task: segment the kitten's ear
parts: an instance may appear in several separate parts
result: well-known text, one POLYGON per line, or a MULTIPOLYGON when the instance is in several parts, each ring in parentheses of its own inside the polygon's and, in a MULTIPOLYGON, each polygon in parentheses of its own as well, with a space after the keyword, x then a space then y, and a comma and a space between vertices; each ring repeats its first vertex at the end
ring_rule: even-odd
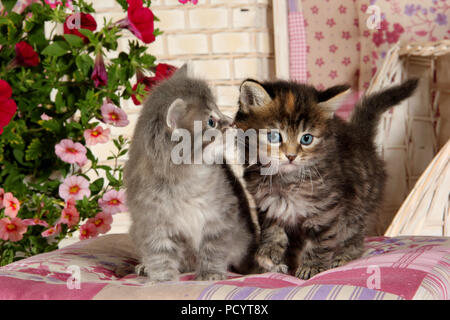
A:
POLYGON ((323 91, 317 91, 316 95, 317 95, 318 104, 326 113, 330 118, 333 117, 335 111, 340 107, 351 91, 350 86, 346 85, 339 85, 327 89, 323 91))
POLYGON ((172 102, 172 103, 169 108, 167 113, 166 122, 169 129, 174 130, 177 128, 179 120, 185 115, 187 108, 185 101, 180 98, 179 98, 172 102))
POLYGON ((174 76, 188 77, 189 70, 188 70, 189 68, 187 63, 185 63, 179 68, 178 69, 174 74, 174 76))
POLYGON ((249 79, 243 82, 240 87, 240 95, 239 99, 240 105, 240 109, 245 112, 252 107, 260 107, 265 105, 272 101, 272 99, 270 96, 260 83, 254 80, 249 79))

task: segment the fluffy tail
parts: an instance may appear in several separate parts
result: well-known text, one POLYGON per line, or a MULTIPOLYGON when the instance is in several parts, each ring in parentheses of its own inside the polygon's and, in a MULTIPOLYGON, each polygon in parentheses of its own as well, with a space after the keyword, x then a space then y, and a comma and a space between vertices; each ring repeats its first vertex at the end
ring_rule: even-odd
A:
POLYGON ((390 108, 398 104, 405 99, 412 95, 418 84, 419 79, 409 79, 403 83, 365 97, 356 105, 350 121, 354 126, 355 128, 359 130, 362 136, 371 139, 375 136, 377 126, 382 114, 390 108))

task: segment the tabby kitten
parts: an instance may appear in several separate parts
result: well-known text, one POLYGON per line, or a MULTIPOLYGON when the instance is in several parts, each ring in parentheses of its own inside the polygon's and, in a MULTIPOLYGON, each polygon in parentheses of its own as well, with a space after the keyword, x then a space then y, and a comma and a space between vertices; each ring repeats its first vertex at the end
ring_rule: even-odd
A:
POLYGON ((356 106, 350 121, 344 121, 333 115, 348 90, 349 86, 336 86, 321 92, 308 85, 282 81, 260 83, 253 80, 247 80, 241 85, 240 92, 239 110, 235 118, 235 123, 239 129, 267 129, 268 134, 259 136, 258 147, 267 149, 271 166, 275 168, 270 176, 261 175, 261 157, 256 164, 247 163, 244 172, 244 179, 250 193, 256 201, 261 229, 261 242, 257 252, 257 259, 263 271, 289 272, 302 279, 307 279, 322 271, 344 264, 359 257, 363 251, 363 241, 368 229, 375 219, 377 209, 382 199, 386 176, 383 162, 377 154, 374 139, 378 122, 382 113, 410 96, 417 86, 417 80, 411 80, 364 98, 356 106))
POLYGON ((141 259, 141 263, 136 268, 136 272, 147 274, 150 281, 162 281, 175 280, 180 272, 196 272, 195 280, 217 280, 226 278, 227 267, 233 267, 237 272, 247 273, 252 265, 257 239, 251 217, 248 203, 241 185, 227 165, 221 164, 175 164, 171 155, 179 141, 172 141, 172 132, 189 132, 193 142, 189 151, 193 156, 199 146, 203 151, 213 142, 218 149, 222 143, 216 139, 211 143, 202 139, 206 129, 213 128, 223 131, 228 128, 232 120, 220 112, 214 101, 211 91, 204 81, 188 77, 185 65, 171 77, 153 89, 144 106, 135 129, 124 174, 126 189, 127 205, 131 213, 132 223, 129 233, 141 259), (203 130, 196 132, 194 121, 201 121, 203 130), (196 139, 200 139, 200 146, 195 143, 196 139))

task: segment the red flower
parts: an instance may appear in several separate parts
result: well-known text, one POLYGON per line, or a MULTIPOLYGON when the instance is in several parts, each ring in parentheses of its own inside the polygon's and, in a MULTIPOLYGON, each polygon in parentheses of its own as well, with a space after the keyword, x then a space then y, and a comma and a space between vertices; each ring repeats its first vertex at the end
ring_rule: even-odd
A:
POLYGON ((64 34, 69 34, 76 35, 82 38, 85 43, 89 42, 88 38, 81 34, 78 30, 81 29, 87 29, 91 31, 95 31, 97 27, 97 24, 94 18, 90 14, 82 13, 76 13, 67 17, 64 23, 64 34))
POLYGON ((4 80, 0 80, 0 101, 8 100, 12 95, 12 89, 9 84, 5 81, 4 80))
MULTIPOLYGON (((132 89, 135 93, 139 84, 144 84, 145 86, 144 90, 147 92, 149 92, 152 87, 157 83, 157 80, 154 78, 156 77, 145 77, 141 79, 137 81, 137 82, 132 89)), ((145 96, 141 95, 138 96, 134 94, 132 95, 132 99, 135 105, 141 105, 141 102, 144 100, 145 96)))
POLYGON ((33 47, 31 46, 27 43, 23 41, 20 42, 15 45, 16 56, 16 60, 17 64, 26 67, 33 67, 38 65, 40 61, 39 58, 38 54, 34 51, 33 47))
POLYGON ((17 110, 17 106, 15 102, 10 98, 12 94, 12 90, 9 84, 5 80, 0 80, 0 134, 4 133, 2 128, 9 124, 14 115, 17 110))
MULTIPOLYGON (((139 84, 145 84, 145 92, 149 92, 154 85, 163 80, 170 78, 177 69, 177 68, 171 65, 162 63, 157 65, 155 73, 155 76, 151 77, 145 77, 138 79, 137 83, 132 88, 133 92, 135 92, 139 84)), ((135 105, 140 105, 145 97, 141 95, 141 96, 137 97, 136 95, 132 95, 132 99, 135 105)))
POLYGON ((154 31, 154 17, 153 13, 150 9, 143 6, 142 0, 127 0, 129 5, 128 10, 128 23, 124 25, 126 27, 137 37, 145 43, 150 43, 155 40, 154 31))
POLYGON ((98 53, 96 57, 94 67, 93 74, 92 72, 91 78, 94 82, 95 87, 108 85, 107 84, 107 79, 108 81, 107 73, 104 62, 103 57, 101 53, 98 53))
POLYGON ((159 78, 161 80, 170 78, 172 75, 177 69, 176 67, 168 64, 163 63, 159 63, 156 68, 155 77, 159 78))

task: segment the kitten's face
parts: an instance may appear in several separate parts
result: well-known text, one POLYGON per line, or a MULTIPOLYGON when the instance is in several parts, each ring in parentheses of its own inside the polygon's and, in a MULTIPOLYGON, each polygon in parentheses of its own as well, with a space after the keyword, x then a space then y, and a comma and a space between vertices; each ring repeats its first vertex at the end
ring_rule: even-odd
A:
POLYGON ((220 111, 214 101, 207 99, 203 99, 199 97, 193 97, 185 99, 177 98, 168 109, 167 120, 168 129, 173 132, 175 130, 188 132, 191 139, 191 154, 193 157, 195 153, 201 152, 204 160, 208 163, 212 163, 215 156, 223 155, 223 147, 225 143, 225 130, 229 128, 233 119, 225 115, 220 111))
MULTIPOLYGON (((311 87, 290 83, 284 83, 267 88, 271 94, 259 83, 252 81, 245 81, 241 87, 240 109, 236 117, 235 123, 241 130, 256 129, 258 133, 258 151, 268 150, 265 157, 263 152, 259 152, 259 161, 264 164, 269 162, 275 173, 285 174, 295 172, 301 174, 302 168, 309 167, 320 161, 325 157, 327 146, 330 142, 327 127, 328 120, 333 116, 332 104, 329 98, 327 104, 319 100, 319 93, 311 87)), ((341 92, 348 87, 341 87, 341 92)))

